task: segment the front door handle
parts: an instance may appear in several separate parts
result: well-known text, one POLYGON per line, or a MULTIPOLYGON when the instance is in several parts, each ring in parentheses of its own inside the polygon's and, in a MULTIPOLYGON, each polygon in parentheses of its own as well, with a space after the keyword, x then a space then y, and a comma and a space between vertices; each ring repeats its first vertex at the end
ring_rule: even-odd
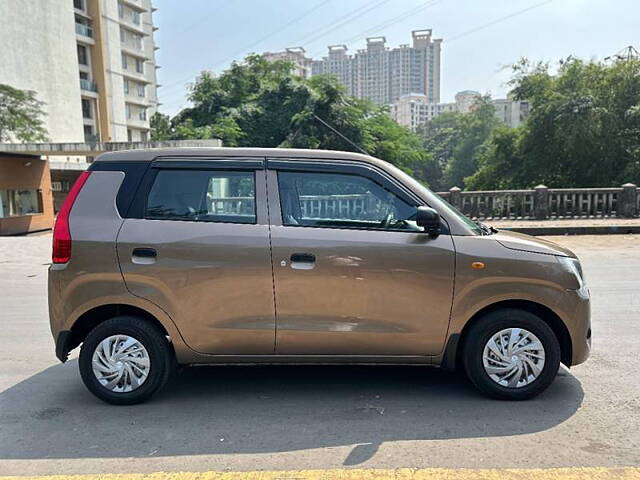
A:
POLYGON ((132 262, 138 264, 151 264, 155 263, 157 256, 157 251, 152 248, 144 247, 146 248, 134 248, 132 254, 132 262))
POLYGON ((313 269, 315 265, 316 259, 315 255, 308 253, 295 253, 290 256, 291 264, 291 268, 296 269, 304 270, 308 270, 313 269))

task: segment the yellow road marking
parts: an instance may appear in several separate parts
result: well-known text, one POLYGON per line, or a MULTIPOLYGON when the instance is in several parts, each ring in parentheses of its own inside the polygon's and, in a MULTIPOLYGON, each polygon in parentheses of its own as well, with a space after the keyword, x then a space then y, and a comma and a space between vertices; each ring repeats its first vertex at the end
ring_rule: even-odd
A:
POLYGON ((407 468, 395 469, 343 469, 321 470, 277 471, 230 472, 187 472, 139 474, 56 475, 44 476, 0 476, 0 480, 586 480, 640 480, 640 467, 600 468, 579 468, 528 469, 411 469, 407 468))

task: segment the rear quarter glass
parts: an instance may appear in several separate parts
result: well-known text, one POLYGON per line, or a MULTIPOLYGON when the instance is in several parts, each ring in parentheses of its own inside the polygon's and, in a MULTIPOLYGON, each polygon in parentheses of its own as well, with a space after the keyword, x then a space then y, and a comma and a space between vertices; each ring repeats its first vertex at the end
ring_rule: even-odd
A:
POLYGON ((89 171, 120 171, 125 173, 125 177, 116 197, 116 205, 118 212, 122 218, 130 218, 130 208, 137 190, 151 162, 149 161, 111 161, 105 162, 97 161, 90 166, 89 171))

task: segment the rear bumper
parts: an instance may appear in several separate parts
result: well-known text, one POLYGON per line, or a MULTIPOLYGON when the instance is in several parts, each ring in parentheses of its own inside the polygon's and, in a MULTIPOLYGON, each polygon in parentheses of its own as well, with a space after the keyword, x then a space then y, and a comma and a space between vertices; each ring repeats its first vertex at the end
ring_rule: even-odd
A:
POLYGON ((73 335, 71 331, 67 330, 61 330, 56 338, 55 345, 56 356, 63 364, 68 358, 69 351, 73 348, 73 335))
POLYGON ((60 285, 59 276, 61 267, 57 264, 53 264, 49 266, 48 277, 48 304, 50 328, 55 345, 56 356, 63 362, 66 361, 68 353, 70 349, 68 346, 70 342, 70 331, 65 331, 62 322, 63 315, 62 312, 62 303, 60 297, 60 285))

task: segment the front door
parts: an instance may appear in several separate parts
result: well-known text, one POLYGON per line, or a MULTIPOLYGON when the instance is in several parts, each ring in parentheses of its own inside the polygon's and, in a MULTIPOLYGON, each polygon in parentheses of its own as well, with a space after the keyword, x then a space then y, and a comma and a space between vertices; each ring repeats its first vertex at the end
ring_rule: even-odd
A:
POLYGON ((360 173, 352 165, 341 172, 339 164, 328 173, 326 165, 302 167, 284 162, 272 162, 273 168, 269 173, 272 227, 271 231, 277 316, 276 352, 282 355, 435 355, 442 351, 447 331, 452 300, 455 256, 452 239, 448 233, 433 237, 422 232, 414 220, 418 201, 382 174, 367 167, 360 173))
POLYGON ((256 161, 220 162, 214 161, 156 162, 143 183, 147 188, 144 211, 139 218, 126 218, 118 237, 117 248, 125 283, 132 294, 148 299, 170 315, 188 346, 197 351, 210 354, 274 354, 275 317, 266 197, 265 171, 255 166, 256 161))

